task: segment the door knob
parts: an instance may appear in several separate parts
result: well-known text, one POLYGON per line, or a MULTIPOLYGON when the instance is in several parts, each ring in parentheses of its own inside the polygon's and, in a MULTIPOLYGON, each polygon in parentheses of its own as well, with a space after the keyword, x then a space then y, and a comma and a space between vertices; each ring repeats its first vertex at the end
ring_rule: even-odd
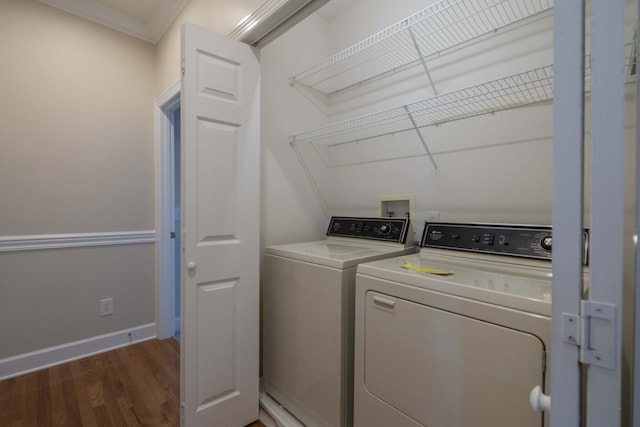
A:
POLYGON ((189 263, 188 261, 187 268, 188 270, 193 271, 196 267, 196 263, 194 261, 190 261, 189 263))
POLYGON ((550 408, 550 403, 551 399, 550 396, 544 394, 540 386, 536 386, 531 390, 530 395, 530 403, 533 410, 537 413, 544 411, 550 411, 551 407, 550 408))

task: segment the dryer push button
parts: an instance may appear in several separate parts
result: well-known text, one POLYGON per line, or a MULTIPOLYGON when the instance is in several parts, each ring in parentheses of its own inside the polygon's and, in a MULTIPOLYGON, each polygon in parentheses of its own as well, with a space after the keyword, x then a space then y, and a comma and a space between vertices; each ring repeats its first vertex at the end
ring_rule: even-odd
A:
POLYGON ((484 233, 482 239, 482 243, 486 245, 492 246, 494 244, 495 234, 489 233, 484 233))

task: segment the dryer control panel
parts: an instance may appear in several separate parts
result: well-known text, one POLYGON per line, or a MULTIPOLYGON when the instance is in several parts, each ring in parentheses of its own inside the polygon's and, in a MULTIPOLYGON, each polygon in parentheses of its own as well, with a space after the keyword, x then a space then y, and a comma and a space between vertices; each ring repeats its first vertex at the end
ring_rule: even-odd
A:
MULTIPOLYGON (((552 228, 546 226, 479 224, 428 223, 425 226, 421 241, 421 247, 426 247, 495 254, 517 256, 531 258, 551 260, 553 245, 552 228)), ((585 230, 584 237, 585 242, 584 261, 586 265, 588 234, 585 230)))
POLYGON ((330 236, 354 238, 359 238, 371 240, 378 240, 405 244, 409 229, 409 218, 400 218, 396 217, 382 218, 337 217, 332 217, 326 235, 330 236))

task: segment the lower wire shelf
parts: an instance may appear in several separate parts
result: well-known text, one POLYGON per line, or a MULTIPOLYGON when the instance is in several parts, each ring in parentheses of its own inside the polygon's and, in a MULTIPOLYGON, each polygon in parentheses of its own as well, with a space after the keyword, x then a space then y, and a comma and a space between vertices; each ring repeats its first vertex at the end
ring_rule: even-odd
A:
POLYGON ((553 68, 549 65, 433 97, 413 103, 400 106, 339 122, 293 135, 289 139, 291 143, 306 142, 316 142, 326 146, 332 146, 349 143, 380 136, 442 124, 447 122, 548 101, 553 98, 553 68))

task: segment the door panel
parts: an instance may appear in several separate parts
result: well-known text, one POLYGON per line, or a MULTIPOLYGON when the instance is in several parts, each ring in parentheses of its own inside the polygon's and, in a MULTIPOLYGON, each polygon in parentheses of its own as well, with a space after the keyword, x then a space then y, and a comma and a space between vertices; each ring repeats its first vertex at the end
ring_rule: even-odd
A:
POLYGON ((232 183, 237 181, 236 164, 238 160, 236 151, 238 132, 238 124, 227 124, 206 120, 199 118, 198 123, 197 160, 198 182, 209 183, 198 187, 197 201, 198 205, 198 238, 200 243, 233 239, 237 234, 237 213, 236 209, 237 189, 232 183))
POLYGON ((248 46, 186 22, 183 28, 182 131, 182 197, 183 230, 181 379, 182 423, 190 427, 205 426, 244 426, 258 418, 259 294, 259 102, 259 63, 254 51, 248 46))
POLYGON ((231 398, 237 395, 238 386, 234 372, 238 369, 236 365, 234 355, 237 351, 234 335, 234 330, 237 325, 235 307, 236 281, 224 281, 219 283, 206 283, 198 285, 197 316, 198 325, 221 325, 215 328, 198 328, 197 340, 198 350, 198 372, 203 373, 197 377, 198 400, 198 411, 215 402, 231 398))

